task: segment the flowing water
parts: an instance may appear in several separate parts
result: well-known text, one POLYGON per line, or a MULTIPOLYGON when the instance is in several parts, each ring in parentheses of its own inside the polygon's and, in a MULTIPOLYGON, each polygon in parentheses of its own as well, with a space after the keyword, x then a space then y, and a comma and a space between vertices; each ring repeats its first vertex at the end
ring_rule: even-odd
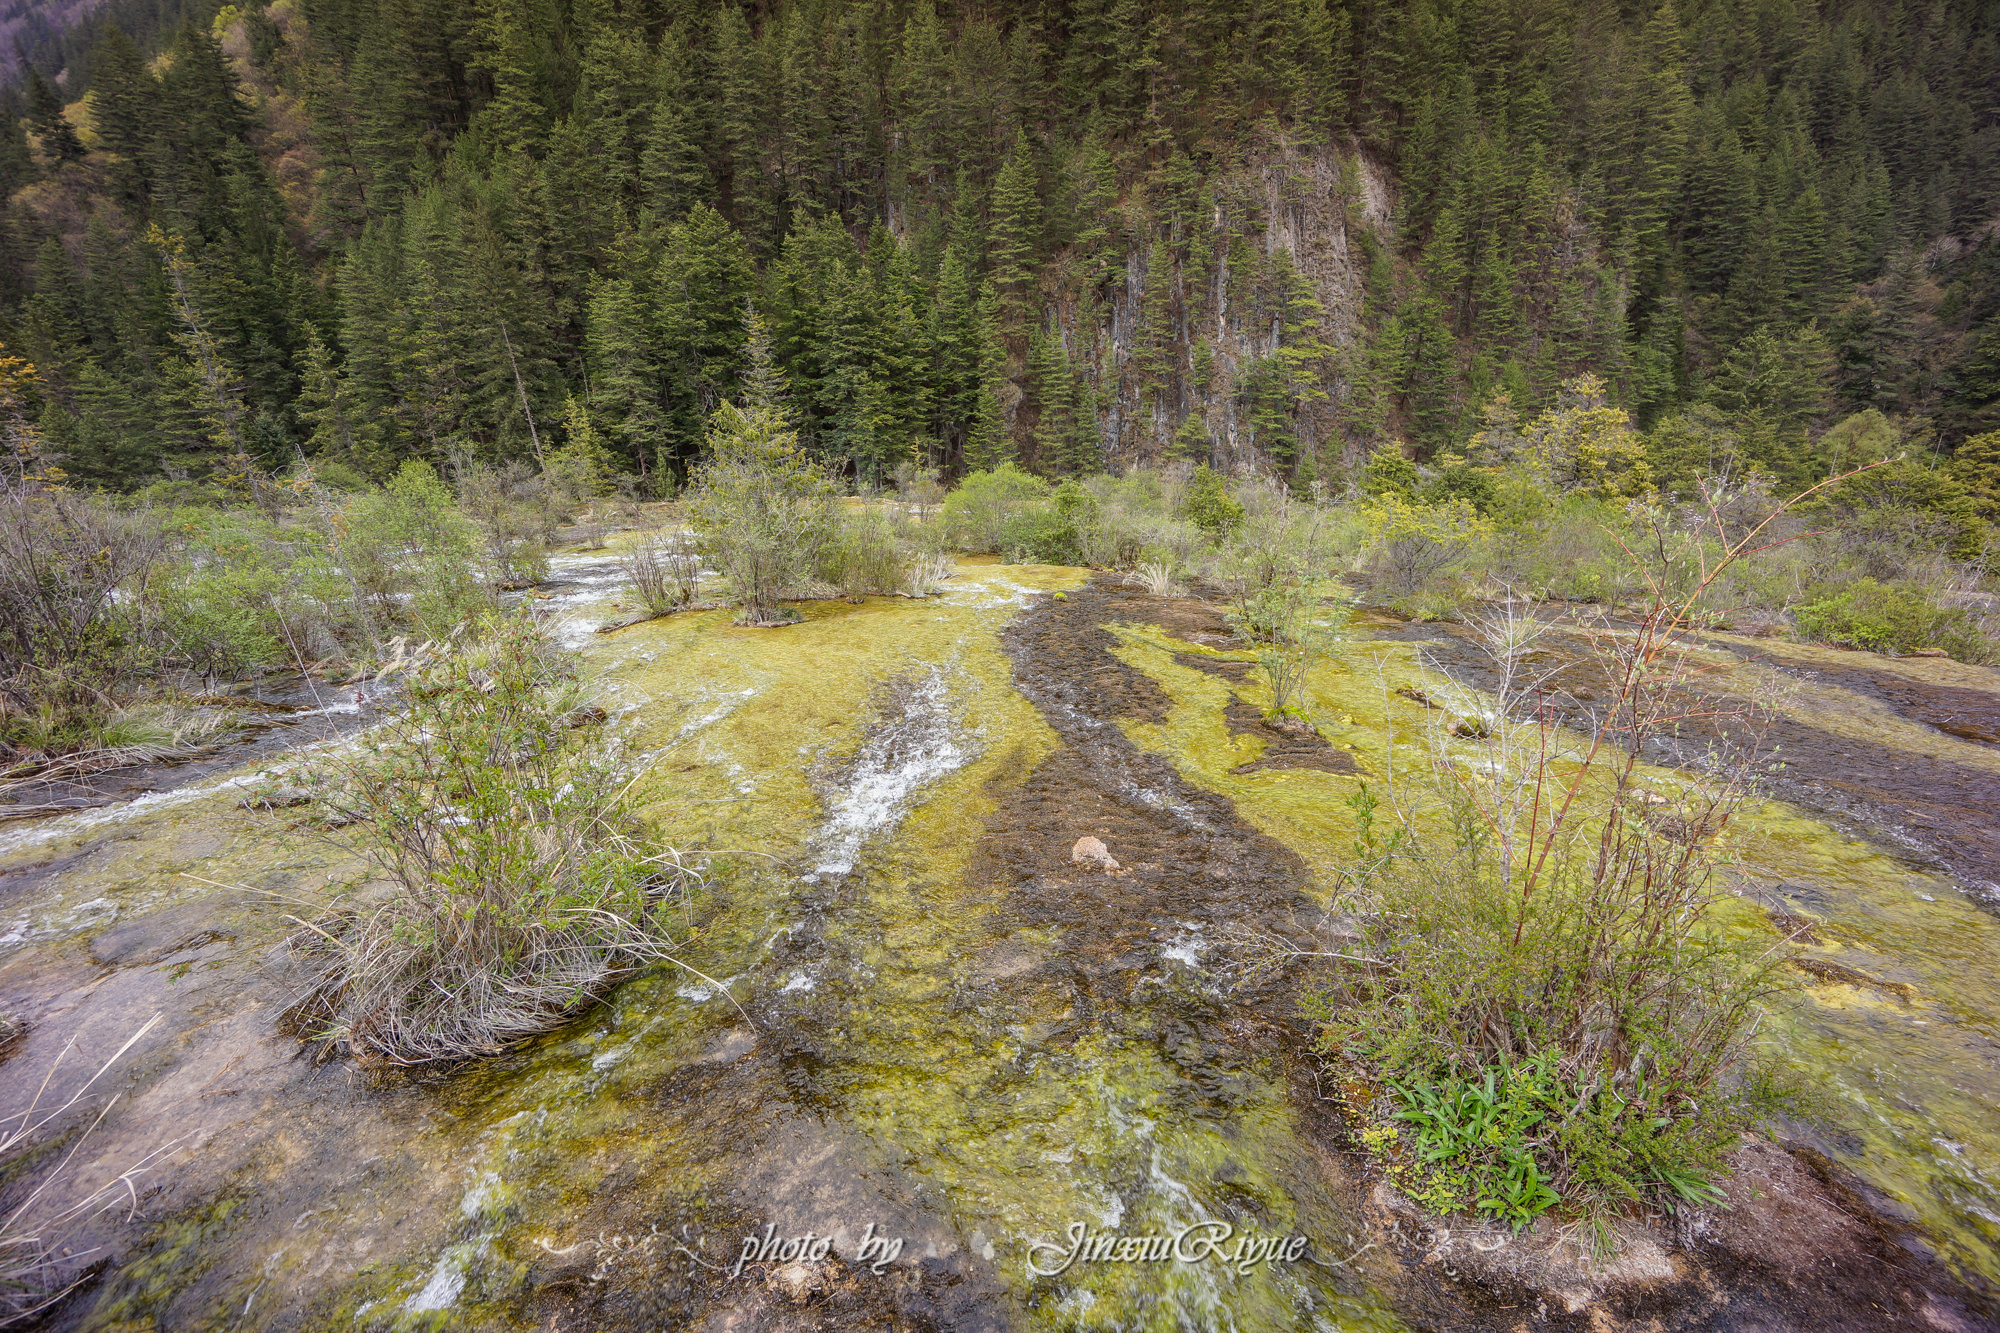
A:
MULTIPOLYGON (((736 629, 725 612, 687 614, 598 636, 623 593, 613 553, 558 557, 556 609, 590 662, 660 827, 684 847, 725 849, 690 917, 689 970, 658 968, 562 1033, 467 1070, 376 1077, 313 1060, 280 1030, 287 920, 368 874, 351 852, 278 812, 241 808, 259 763, 124 805, 0 828, 0 999, 34 1025, 0 1069, 0 1115, 22 1106, 69 1039, 81 1043, 50 1085, 59 1095, 156 1012, 167 1017, 113 1072, 120 1101, 75 1155, 76 1181, 94 1184, 164 1146, 134 1219, 104 1218, 105 1272, 59 1314, 59 1328, 506 1329, 807 1328, 1372 1330, 1511 1320, 1388 1250, 1357 1169, 1328 1130, 1283 985, 1223 986, 1212 971, 1238 930, 1309 921, 1354 832, 1344 802, 1359 777, 1422 761, 1425 709, 1393 692, 1454 666, 1447 633, 1356 629, 1310 683, 1330 743, 1300 741, 1262 726, 1249 659, 1207 604, 1146 597, 1076 570, 966 563, 938 599, 815 604, 783 630, 736 629), (1162 1238, 1148 1258, 1063 1257, 1097 1234, 1162 1238), (812 1235, 848 1262, 819 1270, 787 1262, 812 1235), (1117 870, 1071 858, 1085 836, 1103 842, 1117 870), (1164 1262, 1158 1244, 1192 1235, 1190 1261, 1164 1262)), ((1823 1117, 1786 1133, 1854 1172, 1869 1202, 1971 1284, 1999 1280, 2000 924, 1965 846, 1881 816, 1884 781, 1836 801, 1781 787, 1730 831, 1725 928, 1776 941, 1771 912, 1811 923, 1809 984, 1769 1034, 1826 1094, 1823 1117)), ((1992 744, 1943 731, 1837 674, 1861 655, 1772 659, 1717 641, 1731 689, 1791 682, 1779 710, 1882 760, 2000 776, 1992 744)), ((2000 693, 1990 671, 1867 659, 1919 691, 2000 693)))

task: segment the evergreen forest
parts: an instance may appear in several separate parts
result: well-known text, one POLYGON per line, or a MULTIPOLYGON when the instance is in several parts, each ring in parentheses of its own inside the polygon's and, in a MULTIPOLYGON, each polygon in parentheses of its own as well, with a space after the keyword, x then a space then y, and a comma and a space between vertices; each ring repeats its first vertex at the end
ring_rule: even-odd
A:
MULTIPOLYGON (((1552 4, 1548 1, 1092 0, 1077 4, 677 3, 673 0, 283 0, 240 7, 119 0, 80 28, 28 43, 0 130, 0 342, 35 371, 10 388, 16 419, 72 484, 115 491, 276 474, 310 460, 324 477, 383 480, 408 459, 526 461, 583 439, 641 494, 670 494, 700 457, 709 414, 742 392, 750 311, 765 319, 803 445, 859 488, 911 467, 956 475, 1009 460, 1050 479, 1182 460, 1339 488, 1385 446, 1424 466, 1454 461, 1497 412, 1531 418, 1582 374, 1645 435, 1652 485, 1686 484, 1696 472, 1761 469, 1789 489, 1898 450, 1933 467, 2000 422, 2000 13, 1990 2, 1552 4)), ((1990 508, 1997 460, 1980 456, 1959 471, 1990 508)))

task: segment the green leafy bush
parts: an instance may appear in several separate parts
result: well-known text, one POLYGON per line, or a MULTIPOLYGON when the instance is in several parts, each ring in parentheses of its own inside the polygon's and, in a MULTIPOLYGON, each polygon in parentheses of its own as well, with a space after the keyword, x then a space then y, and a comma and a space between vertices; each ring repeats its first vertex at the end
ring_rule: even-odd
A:
POLYGON ((838 539, 829 545, 823 576, 839 588, 847 601, 859 603, 870 595, 890 595, 904 589, 912 560, 881 515, 871 512, 847 515, 838 539))
POLYGON ((329 552, 346 572, 363 615, 378 628, 405 626, 428 638, 439 638, 492 604, 491 592, 479 575, 480 533, 460 511, 452 491, 426 462, 408 459, 382 491, 355 498, 345 509, 325 515, 329 552))
POLYGON ((1938 647, 1963 661, 1982 662, 1994 660, 1997 647, 1981 633, 1977 622, 1967 610, 1940 608, 1920 591, 1864 577, 1837 590, 1824 590, 1794 611, 1796 632, 1802 639, 1886 653, 1907 653, 1919 648, 1938 647))
POLYGON ((1001 551, 1010 563, 1033 563, 1074 566, 1083 564, 1084 557, 1078 547, 1075 528, 1050 510, 1044 509, 1014 515, 1002 526, 1001 551))
POLYGON ((1433 588, 1439 581, 1449 578, 1491 534, 1492 524, 1463 499, 1436 506, 1412 504, 1391 493, 1371 502, 1365 512, 1370 532, 1366 566, 1391 596, 1406 596, 1433 588))
POLYGON ((1385 845, 1373 833, 1374 798, 1365 785, 1349 803, 1359 820, 1361 866, 1343 903, 1361 936, 1332 980, 1307 996, 1307 1011, 1319 1024, 1318 1048, 1373 1091, 1352 1101, 1399 1184, 1433 1212, 1480 1211, 1519 1227, 1559 1202, 1600 1220, 1630 1202, 1700 1200, 1742 1129, 1769 1107, 1745 1043, 1760 1004, 1781 984, 1778 960, 1705 928, 1708 898, 1701 855, 1663 832, 1671 822, 1642 823, 1615 811, 1578 825, 1547 880, 1526 896, 1503 862, 1502 849, 1466 807, 1457 810, 1450 841, 1434 845, 1405 830, 1385 845))
POLYGON ((1048 493, 1047 484, 1008 461, 989 471, 975 471, 966 476, 944 500, 943 514, 946 527, 961 549, 994 552, 1007 550, 1009 523, 1038 506, 1048 493))
POLYGON ((823 470, 806 456, 780 410, 759 404, 742 409, 725 401, 712 417, 709 442, 713 457, 697 471, 685 505, 705 558, 726 577, 741 608, 739 619, 746 624, 783 624, 778 600, 807 592, 819 579, 842 525, 836 486, 823 470))
POLYGON ((1223 478, 1206 464, 1198 466, 1188 484, 1181 508, 1181 516, 1214 539, 1219 540, 1240 527, 1246 515, 1242 504, 1230 495, 1223 478))

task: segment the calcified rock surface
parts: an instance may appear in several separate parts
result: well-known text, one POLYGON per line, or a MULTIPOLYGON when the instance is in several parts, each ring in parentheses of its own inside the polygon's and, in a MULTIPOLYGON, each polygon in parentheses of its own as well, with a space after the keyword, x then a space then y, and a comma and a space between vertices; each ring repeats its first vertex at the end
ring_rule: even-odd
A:
MULTIPOLYGON (((242 808, 249 774, 209 774, 145 803, 14 826, 0 858, 0 1003, 32 1024, 0 1066, 0 1115, 18 1108, 71 1036, 106 1054, 156 1011, 166 1018, 119 1070, 121 1098, 76 1161, 86 1181, 172 1143, 170 1163, 144 1179, 139 1217, 102 1219, 106 1269, 53 1317, 51 1328, 948 1329, 1208 1328, 1975 1329, 1992 1325, 1979 1267, 2000 1147, 1990 1124, 2000 925, 1943 860, 1884 833, 1878 846, 1775 802, 1734 826, 1732 929, 1800 935, 1813 968, 1805 1003, 1771 1032, 1830 1093, 1827 1120, 1739 1152, 1727 1207, 1632 1223, 1618 1263, 1593 1265, 1557 1227, 1518 1236, 1416 1213, 1348 1150, 1282 977, 1227 985, 1228 939, 1247 926, 1302 936, 1318 918, 1316 877, 1353 839, 1340 801, 1422 740, 1423 695, 1477 690, 1424 672, 1419 651, 1452 668, 1448 630, 1359 626, 1311 684, 1321 737, 1265 728, 1251 658, 1208 599, 1160 598, 1071 570, 966 566, 939 600, 819 604, 781 634, 731 628, 726 611, 640 625, 588 641, 608 711, 658 784, 661 821, 706 845, 771 853, 723 862, 694 914, 695 961, 724 988, 667 968, 633 982, 572 1028, 497 1061, 410 1079, 313 1064, 280 1027, 284 917, 359 870, 281 809, 242 808), (1212 1225, 1310 1240, 1291 1265, 1088 1263, 1036 1277, 1026 1256, 1076 1226, 1137 1237, 1212 1225), (878 1273, 858 1252, 883 1236, 903 1242, 878 1273)), ((1821 674, 1807 702, 1841 743, 1809 777, 1823 784, 1912 764, 1993 765, 1981 741, 1931 728, 1937 759, 1913 757, 1926 707, 1965 719, 1995 693, 1963 668, 1842 656, 1870 685, 1821 674)), ((1729 673, 1784 673, 1717 647, 1729 673)), ((601 620, 609 590, 565 609, 601 620)))

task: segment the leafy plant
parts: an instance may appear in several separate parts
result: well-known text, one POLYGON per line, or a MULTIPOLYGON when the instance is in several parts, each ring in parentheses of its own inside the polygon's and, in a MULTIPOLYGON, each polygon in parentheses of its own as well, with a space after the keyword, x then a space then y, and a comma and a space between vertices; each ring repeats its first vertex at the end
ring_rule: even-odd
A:
POLYGON ((1800 638, 1880 652, 1906 653, 1919 648, 1940 646, 1962 660, 1977 662, 1991 660, 1996 647, 1985 638, 1973 617, 1963 609, 1942 609, 1917 590, 1864 577, 1836 591, 1825 591, 1794 611, 1796 633, 1800 638))
POLYGON ((1205 463, 1196 468, 1187 488, 1181 509, 1182 516, 1213 539, 1221 539, 1235 530, 1244 520, 1245 512, 1242 504, 1230 495, 1223 478, 1205 463))
POLYGON ((807 457, 779 408, 758 403, 742 409, 726 401, 716 409, 708 438, 713 458, 696 472, 686 508, 705 558, 726 576, 741 608, 740 622, 753 625, 783 623, 778 613, 778 600, 810 590, 842 528, 836 488, 824 471, 807 457))
POLYGON ((1009 525, 1014 519, 1036 507, 1048 494, 1047 484, 1008 461, 988 471, 970 472, 943 500, 943 519, 952 536, 966 549, 999 552, 1006 549, 1009 525))
POLYGON ((455 651, 434 657, 409 677, 407 710, 348 749, 321 759, 302 774, 322 816, 370 858, 395 888, 384 901, 301 924, 293 945, 309 976, 294 1020, 305 1037, 340 1043, 364 1061, 406 1064, 490 1054, 566 1022, 647 961, 669 957, 669 916, 697 878, 676 852, 652 842, 631 812, 631 777, 581 713, 575 658, 556 650, 544 630, 526 616, 490 617, 455 651))
POLYGON ((1416 505, 1391 492, 1375 499, 1365 510, 1369 530, 1368 565, 1391 593, 1406 595, 1422 591, 1466 558, 1492 532, 1492 524, 1462 498, 1437 505, 1416 505))
MULTIPOLYGON (((1755 749, 1710 754, 1707 781, 1663 799, 1637 790, 1648 740, 1674 734, 1693 715, 1712 720, 1721 705, 1700 695, 1683 644, 1702 599, 1730 566, 1755 549, 1782 506, 1732 540, 1717 505, 1708 532, 1675 535, 1657 513, 1645 556, 1627 550, 1651 601, 1636 634, 1599 637, 1595 655, 1567 668, 1583 699, 1530 668, 1546 626, 1523 602, 1506 601, 1477 627, 1494 665, 1494 706, 1477 765, 1458 762, 1443 715, 1434 722, 1435 786, 1395 788, 1402 838, 1386 853, 1376 844, 1374 795, 1357 796, 1357 868, 1343 878, 1334 906, 1356 943, 1328 954, 1329 974, 1306 996, 1322 1055, 1385 1091, 1357 1114, 1408 1130, 1408 1152, 1379 1135, 1373 1141, 1427 1208, 1481 1211, 1518 1227, 1559 1204, 1596 1219, 1637 1200, 1672 1205, 1714 1197, 1712 1181, 1741 1130, 1770 1108, 1771 1088, 1749 1043, 1760 1012, 1789 986, 1784 957, 1714 928, 1710 846, 1753 785, 1755 749), (1427 833, 1415 820, 1415 805, 1430 794, 1436 819, 1427 833)), ((1754 715, 1739 707, 1731 720, 1754 733, 1754 715)))

